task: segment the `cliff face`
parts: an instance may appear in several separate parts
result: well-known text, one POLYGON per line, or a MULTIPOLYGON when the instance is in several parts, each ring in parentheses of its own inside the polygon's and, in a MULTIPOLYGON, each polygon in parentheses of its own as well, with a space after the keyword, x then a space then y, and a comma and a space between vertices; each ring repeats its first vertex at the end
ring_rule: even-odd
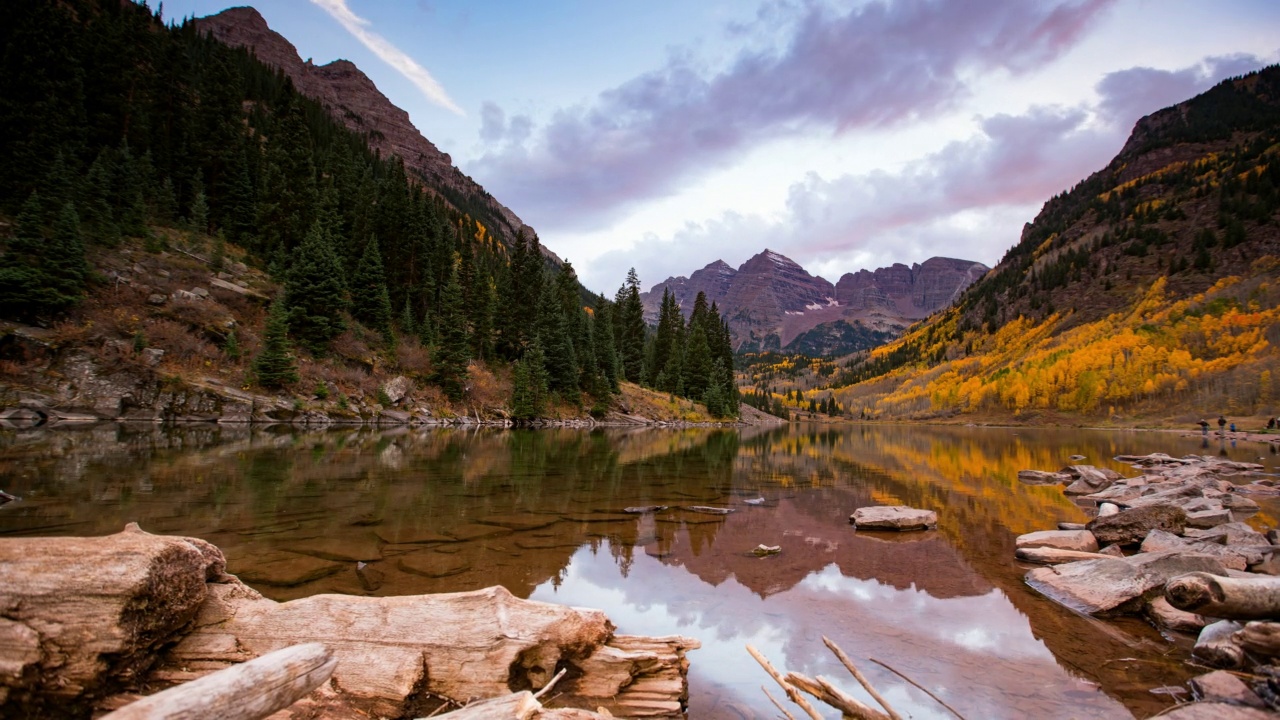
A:
POLYGON ((897 311, 905 319, 918 320, 949 305, 958 298, 962 291, 985 274, 988 268, 980 263, 949 258, 935 257, 909 267, 899 263, 873 271, 863 270, 842 276, 836 286, 835 296, 841 305, 851 309, 866 311, 897 311))
POLYGON ((902 264, 844 275, 837 286, 822 278, 810 275, 802 266, 780 254, 766 249, 735 270, 719 259, 687 277, 671 277, 642 296, 649 321, 656 322, 664 290, 670 290, 687 315, 699 291, 705 293, 709 302, 716 302, 734 334, 736 348, 743 350, 786 349, 804 353, 839 354, 879 344, 899 334, 907 325, 949 305, 960 293, 989 269, 981 263, 937 257, 911 267, 902 264))
POLYGON ((295 47, 285 38, 271 29, 257 10, 249 7, 235 7, 195 21, 197 28, 227 45, 251 49, 258 59, 283 71, 299 91, 323 104, 333 117, 352 129, 366 135, 370 146, 386 156, 394 154, 402 158, 411 177, 416 177, 454 206, 484 216, 475 218, 489 226, 489 230, 509 244, 525 225, 514 213, 496 200, 481 186, 454 166, 449 155, 441 151, 415 128, 406 112, 394 105, 358 67, 345 59, 318 66, 300 58, 295 47))

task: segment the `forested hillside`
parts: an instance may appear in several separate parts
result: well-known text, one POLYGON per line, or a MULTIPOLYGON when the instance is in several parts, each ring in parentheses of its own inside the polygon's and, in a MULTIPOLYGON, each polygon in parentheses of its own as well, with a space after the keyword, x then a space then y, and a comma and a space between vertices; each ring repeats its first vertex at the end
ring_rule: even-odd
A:
MULTIPOLYGON (((9 2, 0 36, 0 215, 11 220, 0 237, 0 319, 42 327, 40 352, 10 340, 17 325, 6 324, 0 346, 6 387, 52 387, 73 405, 77 390, 53 379, 68 351, 86 352, 99 369, 128 365, 180 384, 214 372, 228 385, 286 392, 301 407, 346 411, 349 397, 389 407, 382 385, 395 375, 406 376, 425 391, 419 400, 444 412, 480 413, 532 420, 556 411, 606 413, 622 380, 640 381, 644 372, 646 329, 634 274, 611 302, 601 296, 586 304, 572 266, 547 263, 536 237, 526 232, 508 245, 418 177, 409 177, 400 158, 372 152, 367 139, 333 120, 318 103, 298 93, 286 75, 200 33, 191 21, 169 26, 147 6, 107 0, 9 2)), ((736 403, 725 403, 718 414, 736 416, 736 403)))
POLYGON ((963 413, 1031 417, 1048 412, 1086 417, 1129 416, 1168 418, 1214 413, 1275 413, 1280 337, 1280 68, 1273 67, 1222 83, 1196 98, 1141 119, 1116 160, 1067 192, 1050 200, 991 274, 969 288, 953 308, 911 329, 901 340, 852 358, 824 387, 854 414, 875 417, 935 417, 963 413))

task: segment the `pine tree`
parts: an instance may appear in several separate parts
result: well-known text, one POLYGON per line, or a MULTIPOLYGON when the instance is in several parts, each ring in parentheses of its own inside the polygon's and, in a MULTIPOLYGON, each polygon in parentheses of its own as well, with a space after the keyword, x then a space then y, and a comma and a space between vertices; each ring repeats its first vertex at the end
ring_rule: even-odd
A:
POLYGON ((643 361, 646 326, 643 315, 643 307, 640 297, 640 284, 635 269, 631 268, 623 285, 619 290, 615 318, 615 332, 624 378, 629 381, 639 383, 643 375, 643 361))
POLYGON ((567 321, 554 283, 548 283, 544 287, 540 298, 538 336, 545 351, 547 372, 551 389, 559 392, 571 398, 576 398, 578 389, 578 367, 567 321))
POLYGON ((602 296, 598 296, 594 307, 592 339, 595 344, 594 351, 599 372, 606 382, 611 392, 619 392, 619 365, 613 335, 612 305, 602 296))
POLYGON ((468 377, 469 343, 463 306, 462 290, 458 269, 460 258, 455 257, 452 270, 442 292, 440 311, 439 339, 434 356, 435 366, 434 380, 451 400, 458 401, 463 397, 468 377))
POLYGON ((59 214, 51 235, 46 237, 41 221, 42 205, 38 193, 32 193, 16 219, 15 230, 0 261, 0 317, 29 321, 62 312, 78 301, 83 294, 86 272, 84 250, 74 206, 68 203, 59 214))
POLYGON ((317 353, 323 353, 332 339, 345 330, 346 324, 343 315, 347 307, 342 269, 326 229, 316 222, 295 254, 285 284, 285 300, 289 313, 289 326, 293 335, 309 349, 317 353))
POLYGON ((238 361, 242 353, 235 330, 231 329, 228 333, 223 347, 223 351, 227 358, 233 361, 238 361))
POLYGON ((549 393, 548 380, 545 368, 546 361, 540 341, 535 338, 523 357, 515 363, 513 370, 513 384, 512 417, 518 421, 531 421, 544 416, 549 393))
POLYGON ((208 202, 201 173, 197 172, 196 178, 193 182, 193 195, 188 214, 188 219, 191 229, 198 233, 204 234, 209 232, 209 209, 208 202))
POLYGON ((366 244, 351 281, 351 307, 352 315, 368 327, 378 331, 389 341, 392 337, 392 308, 387 286, 384 267, 376 235, 372 236, 366 244))
POLYGON ((252 363, 252 373, 256 383, 266 388, 278 389, 297 382, 299 378, 294 361, 290 353, 287 336, 288 328, 288 309, 282 300, 278 299, 273 303, 268 315, 263 338, 263 347, 252 363))

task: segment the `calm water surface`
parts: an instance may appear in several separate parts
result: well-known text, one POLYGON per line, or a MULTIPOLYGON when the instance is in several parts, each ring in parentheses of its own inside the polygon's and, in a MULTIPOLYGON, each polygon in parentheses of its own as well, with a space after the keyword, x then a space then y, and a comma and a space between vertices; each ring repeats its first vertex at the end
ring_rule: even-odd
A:
MULTIPOLYGON (((1117 718, 1150 716, 1170 703, 1161 686, 1179 685, 1195 672, 1184 664, 1192 637, 1160 634, 1141 620, 1095 621, 1045 601, 1021 582, 1027 567, 1013 560, 1015 536, 1087 516, 1057 489, 1019 485, 1018 469, 1059 469, 1073 453, 1130 475, 1138 473, 1109 459, 1120 453, 1211 453, 1278 466, 1262 445, 1203 445, 1198 435, 1099 431, 870 426, 726 430, 470 431, 343 430, 313 433, 202 427, 111 426, 79 429, 0 432, 0 487, 25 498, 0 510, 0 535, 94 535, 114 533, 133 520, 150 532, 201 536, 224 549, 232 572, 270 597, 283 600, 325 592, 382 595, 461 591, 502 583, 517 596, 604 609, 623 633, 697 636, 704 647, 691 653, 691 718, 775 717, 759 686, 772 683, 743 650, 750 642, 781 668, 828 677, 870 702, 820 641, 824 634, 841 645, 898 710, 915 718, 951 717, 932 700, 868 658, 875 658, 914 678, 971 718, 1117 718), (873 504, 905 504, 939 511, 937 532, 902 534, 855 532, 847 521, 854 508, 873 504), (733 508, 725 517, 679 509, 692 504, 733 508), (749 551, 760 543, 783 547, 779 556, 756 559, 749 551), (638 516, 621 511, 637 505, 668 505, 671 510, 638 516)), ((1259 528, 1274 525, 1280 508, 1269 504, 1248 520, 1259 528)))

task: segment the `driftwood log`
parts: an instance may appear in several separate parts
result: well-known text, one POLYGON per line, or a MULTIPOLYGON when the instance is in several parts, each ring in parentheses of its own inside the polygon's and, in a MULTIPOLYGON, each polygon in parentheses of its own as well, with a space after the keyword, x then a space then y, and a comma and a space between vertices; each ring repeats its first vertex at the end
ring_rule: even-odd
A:
POLYGON ((555 706, 606 710, 618 717, 672 717, 682 715, 687 701, 687 651, 700 645, 690 638, 619 636, 603 612, 518 599, 500 586, 467 593, 376 598, 324 594, 285 603, 271 601, 226 573, 219 549, 201 540, 149 535, 134 527, 109 537, 0 539, 0 715, 39 715, 41 707, 84 716, 93 708, 118 709, 140 689, 184 683, 293 645, 318 642, 330 649, 337 661, 332 682, 303 699, 312 717, 414 716, 461 707, 472 702, 545 687, 561 669, 568 672, 555 688, 555 706))
POLYGON ((1280 618, 1280 577, 1260 576, 1256 578, 1239 578, 1219 576, 1201 572, 1195 572, 1172 578, 1165 586, 1165 598, 1176 608, 1208 617, 1241 620, 1259 620, 1280 618))
POLYGON ((1247 653, 1259 659, 1263 659, 1280 657, 1280 622, 1272 622, 1254 621, 1246 624, 1244 628, 1233 633, 1233 640, 1247 653))
POLYGON ((97 697, 140 679, 155 660, 157 648, 177 640, 182 629, 195 617, 207 594, 206 580, 221 580, 225 563, 219 550, 203 540, 150 535, 131 523, 124 532, 101 538, 7 538, 0 541, 0 717, 9 709, 21 707, 30 715, 47 705, 71 712, 87 706, 97 697))
POLYGON ((141 699, 105 716, 100 720, 197 720, 214 717, 224 720, 259 720, 292 705, 328 680, 337 664, 332 653, 318 642, 285 648, 141 699))

